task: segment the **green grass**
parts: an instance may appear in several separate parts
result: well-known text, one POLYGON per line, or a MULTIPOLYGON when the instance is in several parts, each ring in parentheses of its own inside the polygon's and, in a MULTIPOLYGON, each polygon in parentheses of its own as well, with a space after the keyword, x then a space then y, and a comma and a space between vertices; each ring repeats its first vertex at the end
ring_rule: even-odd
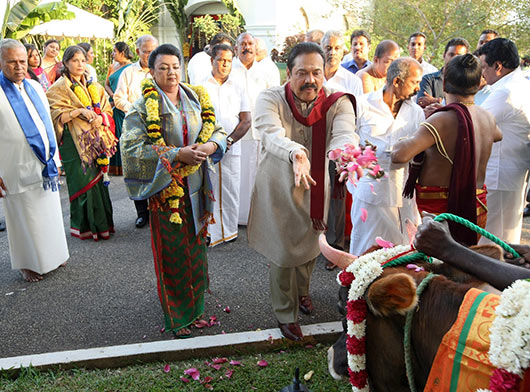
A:
POLYGON ((175 362, 169 362, 170 369, 168 373, 164 372, 165 363, 161 362, 137 365, 115 369, 93 370, 78 369, 63 371, 38 371, 32 368, 23 369, 15 380, 6 375, 0 376, 0 392, 10 392, 103 391, 108 392, 181 391, 190 392, 211 390, 225 392, 241 392, 254 391, 269 392, 278 391, 292 382, 295 366, 300 368, 301 378, 311 370, 315 372, 309 381, 301 381, 314 392, 335 392, 352 391, 347 381, 335 381, 329 374, 327 368, 327 346, 318 344, 314 347, 294 347, 265 354, 257 354, 235 357, 227 357, 228 361, 236 360, 241 362, 242 366, 234 366, 224 362, 220 370, 216 370, 204 363, 211 362, 213 358, 206 358, 175 362), (180 380, 187 368, 198 368, 201 382, 206 377, 213 377, 209 385, 190 379, 189 384, 180 380), (265 360, 269 365, 261 368, 256 364, 261 360, 265 360), (226 378, 225 374, 228 369, 234 370, 230 379, 226 378))

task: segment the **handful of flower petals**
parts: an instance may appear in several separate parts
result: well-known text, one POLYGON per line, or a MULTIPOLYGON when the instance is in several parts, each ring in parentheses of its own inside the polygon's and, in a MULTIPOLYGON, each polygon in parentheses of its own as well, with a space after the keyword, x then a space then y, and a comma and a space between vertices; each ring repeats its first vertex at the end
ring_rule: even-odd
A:
POLYGON ((352 144, 346 144, 343 149, 338 148, 329 152, 329 159, 335 161, 341 182, 346 178, 354 185, 365 173, 369 176, 378 179, 384 176, 385 174, 378 163, 375 153, 377 147, 367 142, 365 146, 361 145, 357 146, 352 144))

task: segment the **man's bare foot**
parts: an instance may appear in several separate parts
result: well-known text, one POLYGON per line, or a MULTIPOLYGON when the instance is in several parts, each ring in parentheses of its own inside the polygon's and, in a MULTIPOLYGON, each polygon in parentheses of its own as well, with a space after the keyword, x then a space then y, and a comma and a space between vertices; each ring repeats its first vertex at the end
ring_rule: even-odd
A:
POLYGON ((173 333, 174 337, 178 339, 187 338, 191 337, 192 331, 188 328, 181 328, 181 329, 175 332, 175 330, 173 333))
POLYGON ((21 269, 20 271, 22 275, 23 279, 29 282, 37 282, 43 279, 43 276, 33 271, 26 269, 21 269))

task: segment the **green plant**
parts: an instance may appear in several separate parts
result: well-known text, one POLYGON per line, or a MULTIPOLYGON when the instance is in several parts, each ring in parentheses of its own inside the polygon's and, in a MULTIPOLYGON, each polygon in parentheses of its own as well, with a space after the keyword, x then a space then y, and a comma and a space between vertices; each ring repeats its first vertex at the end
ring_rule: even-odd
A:
POLYGON ((75 14, 67 10, 66 2, 65 0, 39 5, 40 0, 21 0, 16 3, 12 0, 7 0, 5 12, 0 33, 0 39, 7 38, 11 38, 19 40, 25 37, 30 31, 34 27, 44 22, 48 22, 55 19, 63 20, 64 19, 73 19, 75 14))

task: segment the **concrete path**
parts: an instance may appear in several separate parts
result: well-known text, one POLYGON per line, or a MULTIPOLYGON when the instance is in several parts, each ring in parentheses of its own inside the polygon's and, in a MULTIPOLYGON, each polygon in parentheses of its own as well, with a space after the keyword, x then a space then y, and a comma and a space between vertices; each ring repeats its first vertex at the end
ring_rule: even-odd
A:
MULTIPOLYGON (((170 340, 173 335, 159 332, 163 325, 163 317, 156 290, 156 281, 151 250, 149 228, 138 229, 134 228, 135 212, 133 203, 129 200, 121 177, 113 177, 110 191, 113 204, 116 234, 107 241, 82 240, 68 236, 68 243, 71 257, 67 265, 47 275, 43 281, 36 283, 24 282, 17 271, 11 270, 6 232, 0 232, 0 343, 0 358, 50 352, 170 340)), ((241 227, 238 241, 225 245, 220 245, 210 250, 208 255, 211 294, 206 295, 205 317, 215 316, 221 325, 193 331, 194 336, 209 335, 276 328, 277 324, 271 309, 268 292, 268 264, 266 259, 248 247, 245 228, 241 227), (230 314, 223 310, 230 307, 230 314)), ((311 290, 315 309, 314 316, 301 316, 301 324, 306 325, 340 320, 336 307, 337 292, 336 273, 324 270, 324 263, 320 261, 315 270, 311 290)), ((65 228, 69 228, 69 208, 66 185, 61 192, 65 228)), ((3 203, 0 203, 0 219, 4 219, 3 203)))

